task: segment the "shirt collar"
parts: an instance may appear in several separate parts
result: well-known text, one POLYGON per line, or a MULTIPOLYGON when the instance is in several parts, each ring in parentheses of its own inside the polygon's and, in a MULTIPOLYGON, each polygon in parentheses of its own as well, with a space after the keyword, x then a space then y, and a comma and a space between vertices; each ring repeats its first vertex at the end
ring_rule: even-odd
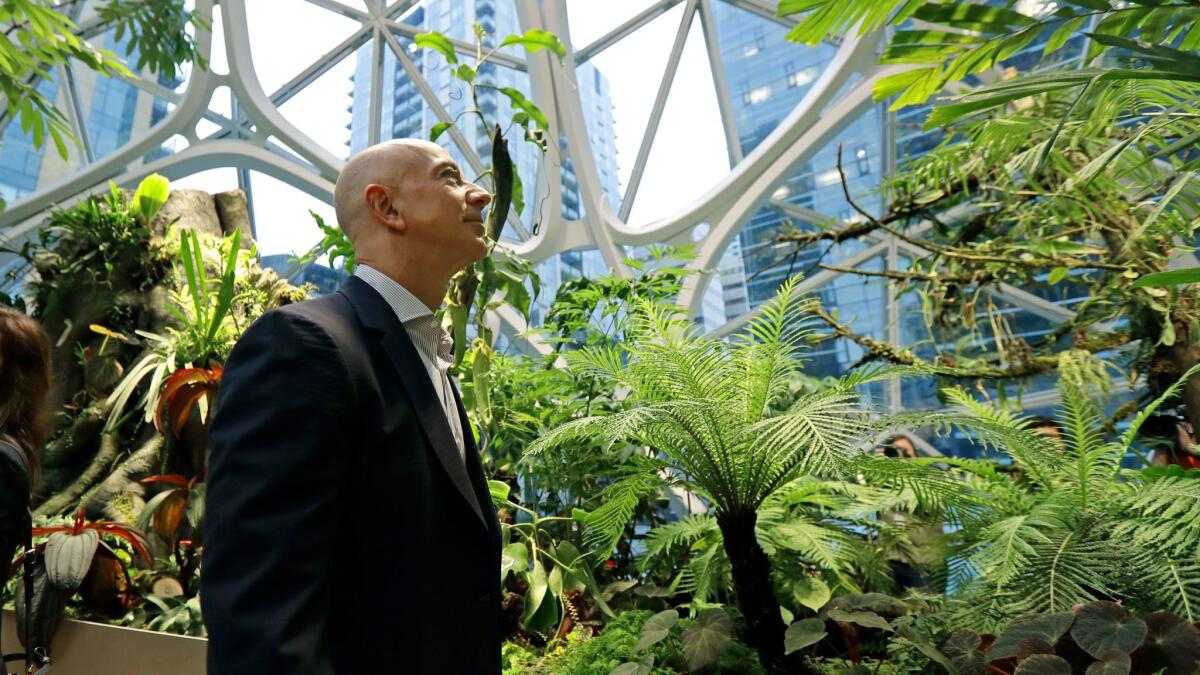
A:
POLYGON ((402 285, 381 272, 363 264, 358 264, 353 275, 360 278, 378 292, 383 297, 402 323, 407 323, 415 319, 425 316, 432 316, 433 312, 402 285))
POLYGON ((392 309, 409 334, 416 347, 431 361, 436 358, 444 369, 452 363, 452 338, 437 321, 433 312, 402 285, 381 272, 363 264, 358 264, 353 275, 360 278, 379 293, 392 309))

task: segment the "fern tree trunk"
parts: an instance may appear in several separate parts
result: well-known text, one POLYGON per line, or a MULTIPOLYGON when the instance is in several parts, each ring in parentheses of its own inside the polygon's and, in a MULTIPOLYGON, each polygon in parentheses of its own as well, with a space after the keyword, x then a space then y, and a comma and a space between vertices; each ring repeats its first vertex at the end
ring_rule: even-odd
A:
POLYGON ((717 521, 723 536, 724 548, 729 559, 739 608, 748 624, 748 643, 757 651, 764 666, 775 672, 799 673, 806 672, 799 657, 785 660, 784 653, 785 627, 782 620, 779 603, 772 584, 769 558, 758 542, 756 535, 756 510, 717 513, 717 521))

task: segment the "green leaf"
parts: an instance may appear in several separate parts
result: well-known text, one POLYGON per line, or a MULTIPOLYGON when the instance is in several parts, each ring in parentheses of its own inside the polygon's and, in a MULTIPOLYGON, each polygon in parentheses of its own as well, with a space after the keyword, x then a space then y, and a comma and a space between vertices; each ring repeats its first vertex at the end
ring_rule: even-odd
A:
POLYGON ((1147 633, 1147 625, 1140 619, 1132 617, 1126 609, 1112 602, 1093 602, 1085 605, 1076 612, 1075 623, 1070 632, 1075 641, 1082 649, 1095 658, 1103 658, 1103 654, 1112 648, 1130 654, 1141 644, 1147 633))
POLYGON ((169 194, 169 179, 156 173, 148 176, 141 181, 136 190, 133 197, 133 205, 141 216, 144 223, 149 224, 152 219, 168 198, 169 194))
POLYGON ((544 129, 549 128, 549 123, 547 118, 537 105, 532 102, 520 91, 512 87, 501 87, 497 89, 510 98, 510 103, 513 109, 524 111, 535 121, 539 128, 544 129))
POLYGON ((961 629, 951 633, 942 645, 942 651, 949 659, 956 669, 965 674, 983 673, 987 672, 987 665, 984 659, 984 654, 978 649, 981 642, 980 636, 971 630, 961 629))
POLYGON ((510 35, 501 42, 499 48, 511 45, 521 45, 531 52, 536 52, 542 49, 547 49, 556 54, 560 61, 565 58, 567 51, 562 42, 552 33, 538 29, 530 29, 523 35, 510 35))
POLYGON ((1014 10, 1001 7, 967 3, 943 3, 927 2, 913 13, 913 17, 920 20, 972 30, 1006 32, 1016 27, 1031 26, 1038 24, 1036 20, 1014 10))
POLYGON ((549 589, 549 581, 544 567, 539 560, 534 559, 532 569, 527 576, 528 588, 525 598, 525 607, 524 622, 526 627, 532 629, 539 624, 534 620, 539 618, 538 611, 546 599, 549 589))
POLYGON ((1101 660, 1094 663, 1089 666, 1086 671, 1086 675, 1128 675, 1131 669, 1132 663, 1130 656, 1117 650, 1109 650, 1101 660))
POLYGON ((832 594, 829 588, 820 578, 812 577, 804 577, 793 585, 792 589, 793 597, 798 603, 815 611, 820 610, 830 599, 832 594))
POLYGON ((1051 35, 1046 44, 1043 51, 1043 55, 1048 55, 1062 48, 1066 43, 1079 29, 1088 18, 1086 15, 1064 21, 1051 35))
POLYGON ((700 613, 695 622, 683 631, 682 639, 684 654, 690 670, 695 671, 715 661, 727 648, 733 633, 733 621, 723 609, 709 609, 700 613))
POLYGON ((454 46, 450 40, 443 34, 435 32, 417 34, 414 38, 414 43, 420 48, 430 48, 442 54, 451 65, 456 65, 458 61, 454 46))
POLYGON ((1172 270, 1148 274, 1139 278, 1131 284, 1131 288, 1158 288, 1169 287, 1200 282, 1200 268, 1190 268, 1178 270, 1172 270))
POLYGON ((785 655, 815 644, 824 638, 827 634, 824 621, 817 618, 807 618, 791 624, 785 634, 785 655))
POLYGON ((1029 639, 1038 639, 1054 644, 1070 628, 1076 617, 1070 612, 1049 614, 1034 614, 1022 616, 1015 619, 1007 626, 988 650, 987 656, 990 661, 1017 656, 1018 645, 1021 641, 1029 639))
POLYGON ((504 502, 508 499, 511 489, 512 488, 508 484, 501 481, 492 480, 488 480, 489 491, 493 500, 500 502, 504 502))
POLYGON ((1139 661, 1157 668, 1165 667, 1167 673, 1183 673, 1193 669, 1200 658, 1200 631, 1182 617, 1166 612, 1155 612, 1144 615, 1143 619, 1148 627, 1147 637, 1143 645, 1138 651, 1139 661))
POLYGON ((674 608, 657 613, 645 622, 639 639, 634 648, 634 652, 638 652, 659 642, 667 637, 671 629, 679 619, 679 613, 674 608))
POLYGON ((528 567, 528 549, 526 544, 522 543, 512 543, 502 549, 501 564, 501 582, 503 583, 510 572, 525 572, 528 567))
POLYGON ((466 64, 461 64, 454 72, 455 76, 459 79, 469 83, 474 81, 476 75, 476 71, 466 64))
POLYGON ((429 140, 432 142, 436 141, 442 134, 453 126, 453 122, 447 121, 443 121, 434 125, 431 130, 429 140))
POLYGON ((1050 285, 1054 285, 1060 282, 1068 276, 1069 272, 1069 268, 1060 266, 1052 269, 1048 276, 1047 281, 1050 285))
POLYGON ((842 623, 852 623, 869 628, 873 628, 890 632, 895 632, 887 620, 875 612, 865 611, 848 612, 840 609, 831 609, 828 613, 828 617, 833 620, 842 623))
POLYGON ((236 262, 240 246, 241 230, 235 230, 228 239, 229 249, 222 274, 221 285, 217 296, 216 307, 206 337, 207 343, 211 344, 225 316, 231 307, 234 295, 234 285, 236 274, 236 262))
POLYGON ((1045 654, 1035 654, 1020 662, 1013 675, 1071 675, 1072 671, 1069 662, 1057 655, 1045 654))

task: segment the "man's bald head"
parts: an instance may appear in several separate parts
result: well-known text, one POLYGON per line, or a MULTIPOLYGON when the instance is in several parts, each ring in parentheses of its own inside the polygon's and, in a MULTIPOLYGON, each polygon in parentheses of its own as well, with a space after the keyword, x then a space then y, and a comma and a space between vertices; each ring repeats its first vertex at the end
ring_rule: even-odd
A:
POLYGON ((334 203, 337 220, 341 228, 351 240, 355 240, 357 227, 369 218, 364 193, 369 185, 378 184, 393 190, 399 190, 408 171, 424 156, 433 151, 445 152, 439 145, 418 139, 396 139, 368 147, 349 159, 340 174, 334 189, 334 203))

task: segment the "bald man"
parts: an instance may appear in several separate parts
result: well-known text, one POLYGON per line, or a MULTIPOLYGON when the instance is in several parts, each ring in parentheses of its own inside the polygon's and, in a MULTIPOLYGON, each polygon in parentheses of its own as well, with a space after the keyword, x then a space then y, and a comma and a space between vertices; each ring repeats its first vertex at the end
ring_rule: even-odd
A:
POLYGON ((210 674, 500 673, 501 630, 499 571, 500 531, 469 423, 449 376, 451 340, 433 316, 454 273, 486 255, 483 216, 489 193, 466 180, 444 149, 432 143, 403 139, 368 148, 346 163, 333 194, 338 222, 353 243, 359 267, 339 292, 268 312, 245 332, 228 359, 212 426, 201 591, 210 674))

